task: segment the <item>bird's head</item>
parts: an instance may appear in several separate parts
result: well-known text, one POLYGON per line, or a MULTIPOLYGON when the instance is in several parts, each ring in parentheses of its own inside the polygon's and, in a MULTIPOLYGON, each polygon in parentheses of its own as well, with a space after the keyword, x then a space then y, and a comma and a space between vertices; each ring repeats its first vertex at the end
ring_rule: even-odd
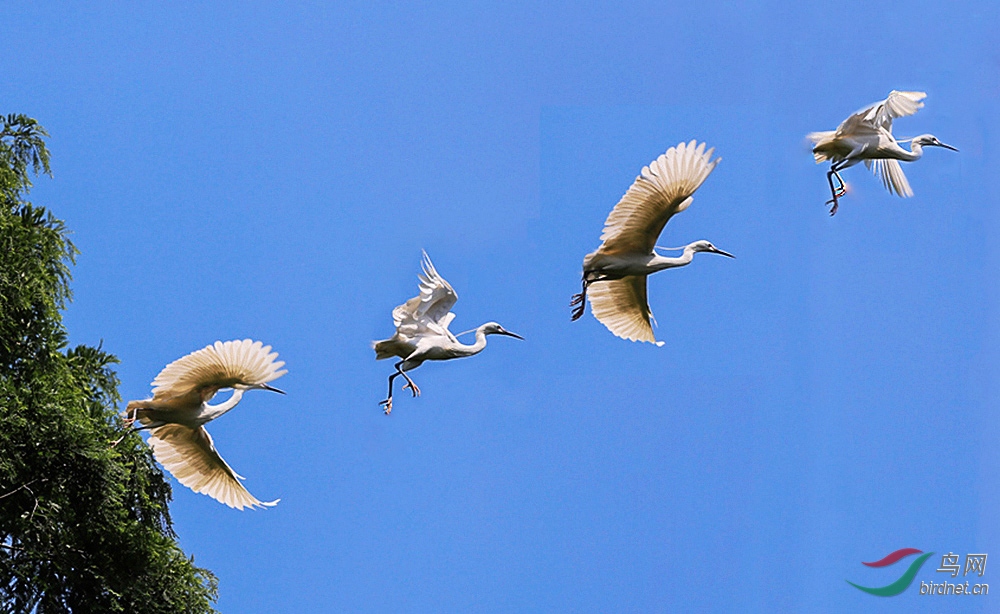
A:
POLYGON ((957 152, 959 149, 943 143, 937 139, 934 135, 929 134, 925 134, 913 138, 912 142, 921 146, 933 146, 945 148, 957 152))
POLYGON ((736 258, 733 255, 717 248, 710 242, 706 240, 700 240, 688 245, 688 249, 694 252, 707 252, 719 254, 731 258, 736 258))
POLYGON ((483 333, 486 335, 496 334, 508 336, 523 340, 523 337, 505 329, 499 324, 495 322, 490 322, 482 326, 483 333))

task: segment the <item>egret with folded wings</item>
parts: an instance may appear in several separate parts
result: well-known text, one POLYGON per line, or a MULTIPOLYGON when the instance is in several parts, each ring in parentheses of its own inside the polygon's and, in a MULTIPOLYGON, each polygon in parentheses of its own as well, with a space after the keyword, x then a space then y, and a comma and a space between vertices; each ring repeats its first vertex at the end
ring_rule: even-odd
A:
POLYGON ((240 509, 275 505, 278 501, 262 502, 249 493, 241 482, 242 478, 221 457, 204 425, 234 408, 247 390, 262 389, 285 394, 267 384, 288 372, 280 369, 285 363, 275 359, 279 356, 261 343, 247 339, 215 343, 185 356, 167 365, 152 382, 153 398, 128 402, 126 409, 126 421, 131 424, 138 420, 141 429, 149 429, 151 434, 148 442, 156 459, 181 483, 196 492, 205 494, 230 507, 240 509), (208 402, 222 389, 232 389, 231 397, 213 406, 208 402))
POLYGON ((942 147, 954 151, 959 150, 941 142, 933 135, 927 134, 899 141, 892 135, 892 123, 894 119, 914 114, 925 105, 922 101, 927 95, 923 92, 893 90, 885 100, 872 104, 850 116, 834 131, 813 132, 806 136, 815 144, 812 151, 817 164, 828 160, 832 162, 827 177, 832 196, 825 204, 832 204, 830 215, 835 215, 839 205, 839 198, 846 194, 846 185, 839 172, 862 161, 880 179, 887 190, 902 197, 911 197, 913 192, 899 163, 900 160, 909 162, 921 159, 924 146, 942 147), (911 143, 909 152, 898 144, 907 140, 911 143))
POLYGON ((436 270, 425 251, 422 262, 423 275, 419 275, 419 295, 410 299, 392 311, 396 332, 391 338, 371 343, 379 360, 395 356, 403 359, 395 364, 395 372, 389 376, 388 398, 380 403, 387 415, 391 413, 393 381, 400 375, 408 382, 403 388, 410 388, 413 396, 419 396, 420 390, 406 372, 418 367, 427 360, 446 360, 474 355, 486 348, 486 335, 497 334, 523 339, 517 334, 507 331, 498 323, 488 322, 469 332, 475 332, 475 343, 471 345, 462 344, 447 328, 456 315, 450 311, 457 300, 457 295, 452 287, 436 270))
POLYGON ((721 159, 710 160, 714 149, 705 150, 706 144, 693 141, 672 147, 645 168, 606 219, 600 248, 584 257, 582 293, 574 295, 572 319, 577 320, 583 315, 588 297, 593 315, 616 336, 629 340, 663 344, 656 341, 650 322, 652 315, 647 299, 647 276, 655 272, 689 264, 697 252, 707 252, 734 257, 704 240, 696 241, 682 248, 659 248, 655 244, 666 223, 675 215, 690 206, 693 193, 699 188, 721 159), (680 257, 666 257, 656 253, 654 249, 683 249, 680 257))

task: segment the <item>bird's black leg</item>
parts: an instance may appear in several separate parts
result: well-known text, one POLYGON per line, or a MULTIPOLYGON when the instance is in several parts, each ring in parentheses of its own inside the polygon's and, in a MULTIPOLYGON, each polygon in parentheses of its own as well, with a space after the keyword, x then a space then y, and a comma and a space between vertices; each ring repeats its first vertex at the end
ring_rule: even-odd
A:
POLYGON ((384 405, 384 414, 389 415, 392 410, 392 392, 393 382, 396 377, 402 373, 397 372, 390 375, 388 381, 388 396, 386 400, 380 402, 380 405, 384 405))
POLYGON ((573 295, 570 306, 575 308, 572 310, 571 321, 575 321, 581 318, 585 312, 586 300, 586 295, 589 283, 585 278, 582 283, 582 289, 581 293, 573 295))
POLYGON ((846 184, 838 172, 844 168, 843 162, 841 162, 832 166, 832 170, 838 182, 839 186, 836 193, 838 197, 844 196, 847 192, 846 184))
POLYGON ((390 375, 388 383, 388 398, 379 404, 384 406, 384 411, 386 415, 390 415, 392 408, 392 389, 394 379, 399 376, 403 376, 406 380, 407 384, 403 386, 403 389, 410 388, 414 397, 420 396, 420 390, 412 380, 401 368, 405 361, 401 361, 395 364, 396 372, 390 375))
POLYGON ((830 214, 831 216, 835 214, 839 205, 839 197, 843 196, 846 192, 843 181, 839 174, 833 165, 827 174, 828 182, 831 190, 832 198, 824 204, 832 204, 830 214), (839 188, 835 188, 833 181, 833 176, 836 176, 840 186, 839 188))
POLYGON ((843 166, 839 165, 834 168, 834 175, 839 183, 839 187, 835 195, 833 206, 829 215, 833 216, 837 211, 839 203, 839 198, 847 194, 846 183, 839 174, 839 170, 842 170, 843 166))
MULTIPOLYGON (((834 186, 833 178, 837 171, 832 167, 827 173, 828 184, 831 190, 831 194, 835 199, 838 195, 839 188, 834 186)), ((828 203, 831 201, 827 201, 828 203)))

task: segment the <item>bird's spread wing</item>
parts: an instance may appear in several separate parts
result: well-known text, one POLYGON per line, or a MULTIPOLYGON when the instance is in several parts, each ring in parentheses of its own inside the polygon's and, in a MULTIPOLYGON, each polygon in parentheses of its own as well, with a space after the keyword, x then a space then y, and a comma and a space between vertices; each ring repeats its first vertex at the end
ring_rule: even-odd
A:
POLYGON ((418 276, 420 283, 420 304, 417 314, 420 318, 429 318, 432 322, 439 323, 446 316, 457 301, 457 295, 450 285, 436 270, 428 255, 424 251, 422 262, 423 274, 418 276))
POLYGON ((452 335, 447 329, 455 315, 449 312, 457 301, 457 294, 447 281, 440 275, 424 251, 422 263, 422 273, 418 276, 420 294, 395 308, 393 312, 394 323, 400 335, 411 338, 428 332, 448 336, 452 335))
POLYGON ((393 310, 393 318, 395 327, 400 330, 411 323, 416 321, 417 317, 416 315, 420 305, 421 296, 417 296, 406 301, 405 303, 398 306, 393 310))
POLYGON ((249 493, 241 483, 242 476, 237 475, 218 453, 208 432, 203 426, 194 429, 178 424, 169 424, 152 429, 149 443, 157 460, 181 483, 196 492, 205 494, 228 506, 239 509, 274 505, 279 501, 262 502, 249 493))
POLYGON ((838 129, 838 132, 854 132, 859 124, 865 124, 891 131, 892 121, 896 118, 912 115, 925 105, 921 102, 927 95, 923 92, 901 91, 893 90, 885 100, 873 104, 860 110, 844 121, 838 129))
POLYGON ((670 148, 643 170, 608 216, 601 237, 603 243, 600 250, 605 253, 651 253, 662 229, 673 215, 687 208, 691 202, 691 197, 722 158, 710 159, 714 149, 705 150, 706 145, 702 143, 696 147, 696 141, 670 148))
POLYGON ((270 382, 288 372, 280 369, 285 363, 276 359, 279 354, 270 352, 271 347, 247 339, 223 342, 218 341, 168 364, 152 382, 154 398, 168 398, 186 395, 192 392, 205 390, 212 392, 238 384, 252 385, 270 382))
POLYGON ((628 340, 649 342, 662 346, 663 342, 656 342, 650 322, 652 315, 647 299, 646 281, 648 276, 631 276, 616 280, 595 282, 587 289, 593 315, 615 335, 628 340))
POLYGON ((892 159, 866 159, 865 164, 882 182, 885 187, 891 194, 894 193, 904 198, 912 196, 913 192, 904 173, 898 160, 892 159))

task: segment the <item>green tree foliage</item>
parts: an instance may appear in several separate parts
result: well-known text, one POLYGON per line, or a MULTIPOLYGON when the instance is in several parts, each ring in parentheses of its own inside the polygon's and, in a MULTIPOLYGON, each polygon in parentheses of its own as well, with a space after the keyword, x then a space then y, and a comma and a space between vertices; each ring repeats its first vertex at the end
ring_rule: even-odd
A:
POLYGON ((44 130, 35 120, 19 115, 0 117, 0 328, 0 612, 86 612, 187 613, 210 612, 217 595, 217 581, 210 571, 196 567, 176 543, 168 511, 171 490, 139 436, 131 434, 115 448, 110 447, 122 429, 116 415, 118 381, 112 366, 118 360, 100 348, 81 346, 68 350, 60 312, 70 297, 70 270, 76 251, 62 222, 25 199, 31 185, 29 174, 50 173, 44 130))

